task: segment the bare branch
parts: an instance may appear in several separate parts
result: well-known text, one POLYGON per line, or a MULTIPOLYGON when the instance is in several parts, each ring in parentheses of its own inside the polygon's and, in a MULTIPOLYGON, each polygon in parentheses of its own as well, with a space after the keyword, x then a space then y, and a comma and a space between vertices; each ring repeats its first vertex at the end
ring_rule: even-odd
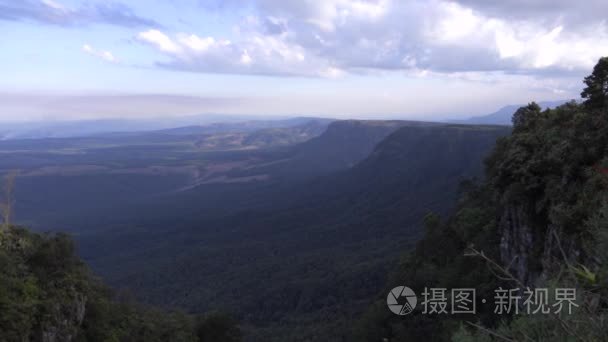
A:
POLYGON ((466 323, 490 335, 498 338, 504 341, 515 342, 515 340, 509 338, 499 334, 484 327, 480 325, 473 323, 469 321, 466 321, 466 323))
POLYGON ((4 228, 7 229, 11 225, 13 212, 14 200, 14 191, 17 175, 18 177, 18 171, 10 171, 4 178, 4 188, 3 201, 0 205, 0 216, 2 217, 3 223, 4 228))

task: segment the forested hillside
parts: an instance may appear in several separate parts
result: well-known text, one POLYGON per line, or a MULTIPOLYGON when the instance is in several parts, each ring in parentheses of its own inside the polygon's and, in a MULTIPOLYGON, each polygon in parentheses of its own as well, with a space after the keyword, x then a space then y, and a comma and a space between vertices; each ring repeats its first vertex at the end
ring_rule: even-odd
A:
MULTIPOLYGON (((464 179, 481 175, 483 157, 491 150, 497 138, 509 133, 509 128, 496 126, 429 125, 405 125, 384 139, 363 162, 341 172, 279 188, 258 189, 244 195, 254 197, 263 205, 223 217, 206 218, 204 211, 169 221, 171 211, 165 211, 166 220, 159 222, 142 218, 140 224, 109 232, 79 235, 83 253, 89 262, 114 285, 134 289, 141 300, 163 306, 181 307, 193 312, 221 309, 234 313, 245 326, 245 332, 252 341, 275 341, 338 340, 349 337, 349 326, 384 285, 387 272, 393 267, 401 249, 411 247, 420 236, 422 218, 430 210, 448 214, 454 204, 459 183, 464 179)), ((364 123, 349 122, 330 134, 355 140, 356 134, 367 130, 364 123)))
POLYGON ((347 169, 367 157, 377 143, 403 125, 422 125, 418 123, 399 121, 343 121, 332 123, 326 133, 321 134, 328 121, 302 118, 289 127, 259 129, 259 125, 250 123, 193 127, 151 132, 109 134, 97 137, 31 140, 14 140, 0 142, 0 151, 5 157, 0 160, 0 172, 19 170, 19 185, 16 189, 15 215, 19 222, 35 229, 86 232, 115 225, 145 220, 154 225, 161 220, 176 221, 193 217, 222 215, 250 207, 268 206, 268 188, 278 183, 287 185, 347 169))
MULTIPOLYGON (((2 230, 2 314, 0 322, 11 338, 97 340, 204 340, 215 333, 240 338, 232 318, 207 312, 225 311, 235 315, 248 341, 406 341, 423 338, 442 341, 510 340, 601 340, 606 332, 604 309, 607 289, 605 265, 608 173, 607 59, 602 59, 588 79, 581 104, 572 102, 547 111, 532 103, 516 111, 512 127, 480 126, 383 121, 344 121, 333 123, 322 135, 290 147, 250 152, 203 154, 210 165, 256 160, 220 171, 223 179, 239 179, 263 174, 269 177, 245 183, 196 183, 184 190, 164 192, 116 210, 80 213, 79 227, 95 228, 76 235, 83 257, 113 286, 130 290, 137 300, 167 308, 181 308, 190 314, 166 313, 136 305, 124 295, 115 295, 91 275, 76 256, 71 241, 63 235, 37 235, 12 226, 2 230), (407 285, 420 294, 424 287, 476 288, 478 300, 492 297, 497 287, 576 287, 584 310, 572 316, 495 316, 491 306, 481 306, 476 315, 428 316, 416 311, 407 317, 395 316, 386 308, 386 292, 398 285, 407 285)), ((27 181, 19 184, 35 189, 27 181)))
POLYGON ((41 0, 0 0, 0 327, 1 342, 608 342, 608 0, 41 0))
POLYGON ((486 160, 486 180, 477 184, 469 182, 455 214, 443 220, 435 214, 426 217, 426 234, 413 251, 406 254, 398 270, 392 273, 387 288, 376 305, 370 307, 355 330, 359 341, 409 341, 423 338, 442 341, 605 341, 608 331, 606 310, 608 290, 607 266, 608 226, 608 109, 608 58, 602 58, 586 80, 582 104, 571 102, 550 110, 542 110, 534 103, 520 109, 513 115, 513 134, 499 140, 493 152, 486 160), (424 288, 477 288, 477 304, 484 298, 492 298, 496 288, 577 288, 579 309, 572 314, 494 315, 492 305, 481 306, 476 315, 424 315, 419 309, 409 316, 396 316, 386 310, 386 292, 396 285, 407 285, 420 294, 424 288))
POLYGON ((0 228, 0 342, 23 341, 58 342, 83 341, 131 341, 152 342, 181 341, 232 342, 241 340, 241 333, 234 320, 224 314, 214 313, 197 317, 177 312, 165 312, 139 305, 128 295, 114 293, 90 273, 88 269, 76 255, 74 243, 65 235, 39 235, 22 228, 4 224, 0 228))

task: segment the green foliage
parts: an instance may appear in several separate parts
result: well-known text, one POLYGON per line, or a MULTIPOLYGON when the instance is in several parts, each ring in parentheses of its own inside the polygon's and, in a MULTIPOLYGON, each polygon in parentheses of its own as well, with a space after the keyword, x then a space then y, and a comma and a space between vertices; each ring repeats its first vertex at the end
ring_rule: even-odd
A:
MULTIPOLYGON (((353 320, 373 301, 374 297, 384 286, 389 269, 395 265, 401 248, 411 248, 422 232, 420 219, 430 210, 444 214, 454 206, 458 184, 463 178, 482 174, 482 158, 491 148, 496 138, 510 132, 508 127, 437 126, 406 126, 396 131, 364 162, 344 172, 301 184, 290 182, 244 192, 244 184, 238 184, 238 196, 250 198, 259 207, 245 211, 237 198, 236 207, 243 212, 216 219, 204 218, 210 211, 196 199, 186 205, 197 206, 197 213, 176 215, 176 203, 168 203, 166 221, 159 221, 147 210, 141 210, 140 227, 126 226, 110 233, 88 234, 80 242, 87 259, 94 259, 94 268, 114 282, 135 289, 140 299, 156 305, 178 306, 192 312, 227 310, 245 324, 244 335, 256 341, 338 341, 346 339, 353 320)), ((391 132, 382 123, 368 124, 346 122, 330 127, 328 134, 300 147, 306 158, 299 161, 315 160, 326 166, 337 165, 336 154, 348 160, 368 152, 373 144, 391 132), (349 153, 336 153, 345 148, 349 153)), ((226 186, 216 187, 218 195, 213 204, 225 209, 226 186)), ((208 197, 213 187, 198 189, 199 198, 208 197)))
POLYGON ((607 100, 608 96, 608 57, 602 57, 594 68, 592 74, 583 80, 587 87, 581 92, 581 97, 586 99, 585 104, 591 109, 604 109, 608 108, 608 104, 607 100))
MULTIPOLYGON (((542 112, 533 104, 518 110, 513 119, 514 129, 511 136, 500 141, 491 157, 487 161, 488 182, 498 200, 496 210, 508 205, 520 205, 524 207, 534 236, 545 236, 549 227, 554 227, 553 234, 559 234, 558 250, 552 258, 555 265, 547 264, 546 254, 552 250, 545 250, 545 264, 541 265, 550 281, 543 285, 557 287, 578 289, 582 308, 571 315, 523 315, 502 323, 496 330, 461 328, 454 336, 455 341, 474 341, 491 338, 495 340, 574 341, 596 341, 605 340, 608 329, 606 308, 608 304, 608 284, 606 280, 608 255, 608 209, 606 196, 608 188, 608 117, 596 114, 605 110, 608 96, 608 58, 602 58, 594 69, 593 74, 585 79, 587 87, 581 95, 587 100, 582 106, 572 102, 554 109, 542 112)), ((542 238, 536 244, 545 243, 542 238)), ((553 239, 553 235, 544 238, 553 239)))
POLYGON ((66 234, 48 235, 38 235, 21 228, 12 226, 0 233, 0 342, 40 340, 45 336, 53 336, 56 340, 85 342, 106 341, 130 341, 153 342, 176 341, 208 341, 229 342, 240 341, 240 332, 235 321, 223 315, 208 316, 197 324, 197 318, 177 312, 164 312, 130 303, 117 301, 109 290, 92 276, 84 264, 76 255, 73 241, 66 234))
POLYGON ((541 117, 541 108, 537 104, 533 102, 528 105, 529 106, 519 108, 513 115, 512 120, 513 125, 515 131, 517 131, 533 129, 535 125, 541 117))
MULTIPOLYGON (((608 181, 604 160, 607 146, 608 118, 595 116, 582 106, 573 103, 569 103, 552 110, 533 114, 534 122, 532 126, 524 123, 515 127, 512 136, 500 141, 487 163, 488 182, 492 185, 503 203, 516 203, 523 205, 538 229, 553 223, 564 231, 572 233, 584 231, 583 224, 603 201, 604 193, 608 181)), ((522 108, 519 113, 529 113, 528 109, 522 108)))
POLYGON ((597 281, 597 277, 595 273, 591 271, 584 265, 580 265, 576 266, 570 266, 570 270, 575 274, 582 280, 586 281, 587 283, 591 285, 595 285, 597 281))
POLYGON ((476 332, 472 332, 470 328, 467 328, 463 323, 459 328, 453 335, 451 341, 454 342, 491 342, 493 341, 489 334, 487 334, 476 332))
POLYGON ((554 109, 542 111, 534 102, 519 109, 513 117, 514 128, 511 136, 499 139, 493 152, 486 160, 486 181, 476 188, 469 183, 456 213, 442 224, 435 216, 426 216, 427 234, 406 258, 400 270, 393 274, 391 284, 411 284, 417 293, 422 286, 451 288, 473 287, 486 298, 493 296, 488 292, 499 287, 501 280, 487 266, 465 258, 462 254, 470 247, 483 251, 488 260, 500 261, 498 254, 500 234, 496 219, 506 207, 522 207, 532 235, 535 239, 531 257, 544 272, 546 283, 536 283, 537 287, 574 288, 578 290, 581 308, 571 315, 524 315, 504 318, 482 311, 471 317, 431 317, 414 314, 404 320, 371 309, 362 319, 357 330, 360 341, 408 341, 417 338, 462 342, 473 341, 604 341, 608 333, 608 212, 608 115, 596 115, 605 111, 608 97, 608 58, 602 58, 591 75, 585 79, 587 87, 581 96, 587 99, 583 105, 571 102, 554 109), (547 250, 544 241, 556 238, 556 247, 547 250))
MULTIPOLYGON (((529 314, 514 316, 512 320, 504 321, 495 329, 488 329, 478 325, 472 329, 463 327, 453 336, 455 341, 476 341, 483 340, 508 341, 539 341, 544 342, 557 341, 561 342, 580 341, 605 341, 608 331, 608 312, 606 312, 606 287, 590 286, 577 280, 577 276, 574 272, 570 273, 566 271, 558 275, 544 286, 549 287, 549 294, 556 288, 577 288, 577 301, 579 307, 574 307, 571 313, 529 314)), ((555 298, 549 298, 550 303, 555 298)))
POLYGON ((236 322, 229 316, 219 313, 213 313, 202 318, 197 325, 196 329, 196 333, 200 342, 213 342, 218 341, 233 342, 237 342, 241 340, 241 334, 240 330, 236 328, 236 322))
MULTIPOLYGON (((414 251, 408 254, 402 262, 398 270, 393 273, 388 282, 389 286, 383 293, 387 293, 392 286, 407 284, 417 293, 421 293, 425 287, 457 288, 476 288, 478 299, 492 297, 492 291, 501 284, 489 270, 483 261, 465 256, 464 251, 470 245, 488 252, 491 256, 496 257, 498 246, 494 207, 491 190, 469 182, 465 185, 467 192, 462 196, 455 214, 445 222, 441 222, 436 214, 428 214, 425 219, 426 235, 417 245, 414 251)), ((442 315, 438 316, 424 315, 417 310, 405 319, 401 319, 387 311, 383 297, 362 317, 355 330, 357 341, 381 341, 385 338, 393 342, 421 339, 430 339, 434 341, 449 341, 452 337, 452 331, 458 328, 459 322, 468 317, 442 315)), ((490 325, 495 325, 491 313, 481 308, 479 314, 475 319, 490 325)))

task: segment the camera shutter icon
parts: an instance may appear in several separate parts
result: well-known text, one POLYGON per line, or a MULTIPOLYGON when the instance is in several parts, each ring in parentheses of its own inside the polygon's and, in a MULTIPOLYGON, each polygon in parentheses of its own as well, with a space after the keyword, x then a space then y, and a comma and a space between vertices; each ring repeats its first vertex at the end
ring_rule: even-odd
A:
POLYGON ((399 286, 392 289, 389 293, 387 297, 387 304, 390 310, 394 313, 398 315, 406 315, 412 312, 415 308, 417 304, 417 297, 413 290, 408 287, 403 286, 399 286))

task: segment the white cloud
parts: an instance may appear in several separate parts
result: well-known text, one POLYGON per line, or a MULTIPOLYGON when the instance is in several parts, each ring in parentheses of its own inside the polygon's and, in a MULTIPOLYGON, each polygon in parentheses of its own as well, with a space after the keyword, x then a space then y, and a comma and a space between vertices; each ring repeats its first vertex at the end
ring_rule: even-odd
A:
POLYGON ((242 64, 249 65, 253 62, 253 60, 249 54, 248 54, 247 50, 244 50, 242 55, 241 56, 240 61, 242 64))
POLYGON ((462 7, 456 4, 448 3, 440 5, 441 13, 434 24, 434 29, 430 32, 433 39, 437 41, 443 42, 464 44, 473 36, 481 36, 485 35, 487 31, 494 23, 486 21, 481 17, 475 14, 471 9, 462 7))
POLYGON ((66 9, 63 5, 59 4, 59 3, 52 0, 42 0, 41 2, 45 5, 51 8, 56 10, 65 11, 66 9))
POLYGON ((180 52, 180 47, 170 38, 162 32, 158 30, 154 29, 150 29, 150 30, 139 33, 137 37, 140 40, 154 45, 162 51, 170 53, 176 53, 180 52))
POLYGON ((351 18, 369 21, 377 20, 384 16, 387 12, 389 7, 389 0, 324 0, 326 1, 308 2, 312 8, 311 15, 305 20, 316 25, 321 29, 325 31, 334 31, 336 27, 345 23, 351 18))
POLYGON ((173 59, 168 63, 159 63, 164 67, 203 72, 220 73, 267 74, 310 76, 320 76, 324 75, 328 65, 319 58, 307 58, 307 52, 302 46, 290 41, 287 34, 271 35, 248 31, 243 33, 245 38, 236 43, 226 39, 210 37, 200 37, 195 34, 178 33, 171 37, 158 30, 149 30, 138 34, 137 38, 141 41, 152 45, 173 59))
POLYGON ((342 70, 334 67, 328 67, 327 69, 323 70, 320 72, 320 76, 328 78, 338 78, 344 75, 346 73, 342 70))
POLYGON ((213 37, 209 37, 201 38, 193 34, 187 35, 181 34, 177 36, 178 42, 189 49, 200 52, 205 51, 218 46, 228 46, 232 43, 227 40, 223 40, 217 41, 213 37))
MULTIPOLYGON (((422 74, 430 72, 436 75, 453 73, 484 72, 511 74, 527 74, 542 77, 574 73, 585 74, 601 55, 608 55, 608 29, 602 16, 593 16, 586 26, 574 26, 576 10, 582 5, 559 0, 559 10, 551 9, 549 2, 530 7, 530 11, 544 11, 551 16, 512 15, 519 0, 508 0, 501 6, 491 6, 479 0, 315 0, 297 1, 275 0, 248 0, 254 10, 239 23, 231 39, 201 35, 197 33, 167 33, 156 30, 142 31, 137 38, 171 57, 169 62, 158 64, 166 67, 197 72, 241 73, 334 77, 338 74, 357 73, 373 71, 398 71, 422 74)), ((221 6, 242 5, 243 1, 223 0, 221 6)))
POLYGON ((108 62, 113 63, 118 63, 118 59, 109 51, 106 51, 98 50, 94 48, 88 44, 84 44, 81 49, 86 53, 93 56, 100 58, 108 62))
MULTIPOLYGON (((486 51, 490 54, 491 69, 495 71, 522 73, 533 73, 551 69, 569 71, 575 70, 588 71, 599 57, 608 54, 608 31, 604 22, 591 26, 584 31, 576 30, 566 30, 565 26, 558 22, 549 24, 541 21, 506 19, 488 16, 456 3, 443 3, 438 6, 442 13, 438 18, 436 26, 431 30, 427 44, 452 47, 455 52, 459 49, 468 49, 486 51)), ((473 70, 479 61, 470 60, 469 70, 473 70)))

